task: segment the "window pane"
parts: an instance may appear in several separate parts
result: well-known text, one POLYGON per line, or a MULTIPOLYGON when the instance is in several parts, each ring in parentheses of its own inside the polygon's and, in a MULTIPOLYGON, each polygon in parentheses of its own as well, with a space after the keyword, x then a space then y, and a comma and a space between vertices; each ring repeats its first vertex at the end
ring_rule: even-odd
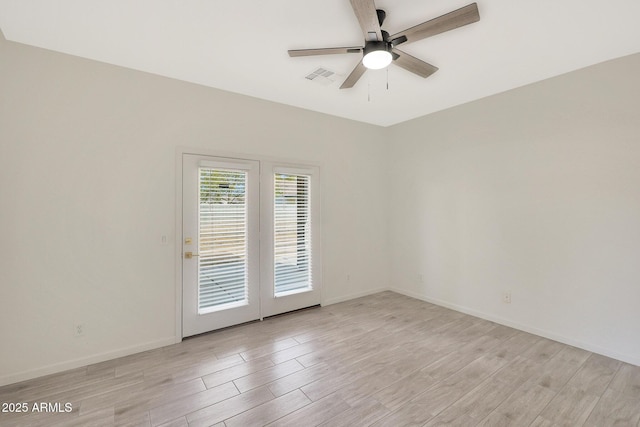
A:
POLYGON ((308 290, 312 289, 311 276, 311 243, 309 183, 311 178, 306 175, 297 175, 276 173, 274 184, 274 218, 275 292, 275 296, 308 290))
POLYGON ((198 310, 200 314, 226 308, 230 304, 235 305, 247 303, 247 245, 246 172, 207 168, 201 167, 199 171, 200 204, 199 209, 199 275, 198 310))

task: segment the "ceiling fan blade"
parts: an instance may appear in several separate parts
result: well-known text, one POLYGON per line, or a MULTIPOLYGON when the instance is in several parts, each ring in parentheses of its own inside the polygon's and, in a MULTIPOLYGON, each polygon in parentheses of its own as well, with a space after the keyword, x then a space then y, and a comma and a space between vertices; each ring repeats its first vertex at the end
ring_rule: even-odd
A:
POLYGON ((392 53, 398 55, 396 59, 395 58, 393 63, 407 70, 424 78, 427 78, 438 70, 438 68, 406 53, 397 49, 392 49, 392 53))
POLYGON ((325 48, 309 49, 291 50, 287 50, 290 57, 310 56, 319 55, 344 54, 349 53, 361 53, 363 49, 362 47, 341 47, 337 48, 325 48))
POLYGON ((350 0, 352 7, 362 29, 366 41, 382 41, 383 39, 374 0, 350 0))
POLYGON ((395 34, 390 37, 391 43, 395 46, 404 42, 411 42, 419 40, 476 22, 480 20, 477 4, 473 3, 466 6, 436 18, 395 34), (404 37, 406 40, 397 40, 404 37))
POLYGON ((360 60, 356 66, 347 78, 340 87, 340 89, 352 88, 362 76, 366 70, 366 68, 360 60))

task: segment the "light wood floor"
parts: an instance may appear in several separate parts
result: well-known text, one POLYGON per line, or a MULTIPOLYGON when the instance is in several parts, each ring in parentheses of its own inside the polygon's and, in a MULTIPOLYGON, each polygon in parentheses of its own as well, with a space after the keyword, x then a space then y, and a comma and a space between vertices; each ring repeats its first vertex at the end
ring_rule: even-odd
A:
POLYGON ((445 425, 464 426, 640 426, 640 368, 397 294, 386 292, 344 303, 294 313, 193 338, 176 345, 0 388, 0 402, 70 402, 74 410, 62 414, 32 413, 28 415, 0 413, 0 426, 91 426, 95 425, 238 426, 433 426, 445 425))

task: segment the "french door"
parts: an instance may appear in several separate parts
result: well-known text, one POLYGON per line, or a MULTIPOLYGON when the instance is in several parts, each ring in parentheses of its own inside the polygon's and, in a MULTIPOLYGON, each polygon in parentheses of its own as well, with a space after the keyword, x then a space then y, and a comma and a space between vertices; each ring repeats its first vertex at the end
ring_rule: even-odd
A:
POLYGON ((319 304, 321 300, 320 290, 321 274, 319 226, 320 221, 318 172, 315 168, 302 168, 280 167, 271 163, 266 163, 262 177, 263 193, 262 204, 262 240, 261 252, 264 256, 261 266, 262 271, 261 290, 262 313, 265 317, 319 304))
POLYGON ((287 168, 268 162, 183 154, 182 165, 182 282, 183 298, 182 311, 183 337, 189 336, 313 305, 320 304, 320 258, 318 177, 317 168, 287 168))
POLYGON ((183 336, 189 336, 257 319, 260 315, 259 296, 259 172, 259 163, 255 161, 242 161, 191 155, 183 155, 183 228, 182 232, 183 312, 183 336))

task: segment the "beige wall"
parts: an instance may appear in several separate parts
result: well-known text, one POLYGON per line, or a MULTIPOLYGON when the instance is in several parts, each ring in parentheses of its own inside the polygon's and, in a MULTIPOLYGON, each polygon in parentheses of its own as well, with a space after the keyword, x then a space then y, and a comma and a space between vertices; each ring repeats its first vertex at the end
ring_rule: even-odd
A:
POLYGON ((390 226, 392 256, 391 287, 402 292, 640 365, 640 78, 640 54, 635 54, 428 116, 390 128, 390 153, 394 163, 390 172, 392 192, 390 226), (512 292, 512 304, 500 302, 504 291, 512 292))
POLYGON ((384 141, 378 129, 371 126, 108 65, 0 40, 0 340, 0 384, 170 343, 175 341, 175 166, 177 145, 215 151, 300 160, 320 163, 324 189, 323 210, 324 301, 330 303, 388 287, 386 219, 386 177, 384 141), (86 335, 80 339, 73 336, 73 324, 85 323, 86 335), (171 245, 160 246, 161 235, 168 235, 171 245))

